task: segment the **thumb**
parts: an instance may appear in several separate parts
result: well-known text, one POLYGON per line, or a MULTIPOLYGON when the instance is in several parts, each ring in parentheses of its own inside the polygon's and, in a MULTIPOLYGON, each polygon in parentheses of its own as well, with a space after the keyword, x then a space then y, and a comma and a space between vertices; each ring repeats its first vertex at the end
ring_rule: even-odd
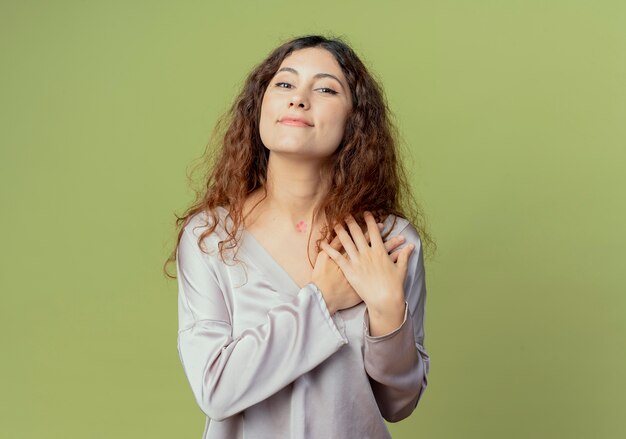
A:
POLYGON ((338 235, 337 234, 331 242, 330 241, 330 246, 334 249, 338 251, 342 248, 342 244, 338 235))

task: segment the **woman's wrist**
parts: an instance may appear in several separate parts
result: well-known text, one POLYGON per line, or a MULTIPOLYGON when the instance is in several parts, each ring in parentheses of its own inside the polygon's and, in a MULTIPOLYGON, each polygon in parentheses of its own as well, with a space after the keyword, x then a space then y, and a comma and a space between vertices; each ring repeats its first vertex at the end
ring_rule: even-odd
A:
POLYGON ((406 302, 391 303, 382 308, 368 308, 369 326, 369 332, 371 336, 375 337, 387 334, 397 330, 403 323, 406 310, 406 302))
POLYGON ((322 297, 327 308, 331 316, 335 315, 336 310, 331 301, 329 301, 327 297, 324 293, 324 289, 322 289, 322 287, 318 282, 312 281, 312 282, 319 292, 322 297))

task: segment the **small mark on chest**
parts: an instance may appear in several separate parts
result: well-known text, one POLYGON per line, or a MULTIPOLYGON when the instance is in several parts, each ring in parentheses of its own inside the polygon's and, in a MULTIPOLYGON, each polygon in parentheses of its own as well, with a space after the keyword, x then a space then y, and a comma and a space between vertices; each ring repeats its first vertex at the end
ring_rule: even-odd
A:
POLYGON ((307 228, 307 224, 303 221, 302 220, 297 223, 296 224, 296 230, 299 232, 306 232, 307 228))

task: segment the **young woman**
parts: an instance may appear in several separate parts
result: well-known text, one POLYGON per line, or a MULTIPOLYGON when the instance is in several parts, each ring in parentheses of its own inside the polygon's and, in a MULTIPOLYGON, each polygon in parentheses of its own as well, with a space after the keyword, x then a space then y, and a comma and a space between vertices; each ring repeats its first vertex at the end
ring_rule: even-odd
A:
POLYGON ((404 171, 397 161, 397 147, 382 90, 350 47, 342 41, 315 35, 296 38, 278 47, 251 72, 229 114, 227 127, 196 202, 176 221, 180 228, 176 249, 167 261, 176 261, 179 292, 178 349, 183 368, 199 407, 207 417, 203 438, 390 438, 384 421, 397 422, 412 414, 426 387, 430 361, 424 346, 424 310, 426 297, 423 243, 432 243, 423 226, 406 218, 420 218, 421 211, 405 216, 401 198, 411 195, 404 171))

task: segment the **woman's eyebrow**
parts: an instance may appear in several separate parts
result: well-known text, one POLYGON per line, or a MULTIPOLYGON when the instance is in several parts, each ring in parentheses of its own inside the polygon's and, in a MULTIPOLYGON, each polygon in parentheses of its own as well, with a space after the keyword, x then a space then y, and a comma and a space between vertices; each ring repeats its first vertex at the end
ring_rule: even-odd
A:
MULTIPOLYGON (((341 80, 340 80, 334 75, 327 73, 318 73, 314 75, 314 78, 328 77, 336 80, 345 91, 344 86, 341 80)), ((296 69, 289 67, 281 67, 276 73, 283 71, 286 71, 291 72, 297 75, 298 75, 298 73, 296 69)))

